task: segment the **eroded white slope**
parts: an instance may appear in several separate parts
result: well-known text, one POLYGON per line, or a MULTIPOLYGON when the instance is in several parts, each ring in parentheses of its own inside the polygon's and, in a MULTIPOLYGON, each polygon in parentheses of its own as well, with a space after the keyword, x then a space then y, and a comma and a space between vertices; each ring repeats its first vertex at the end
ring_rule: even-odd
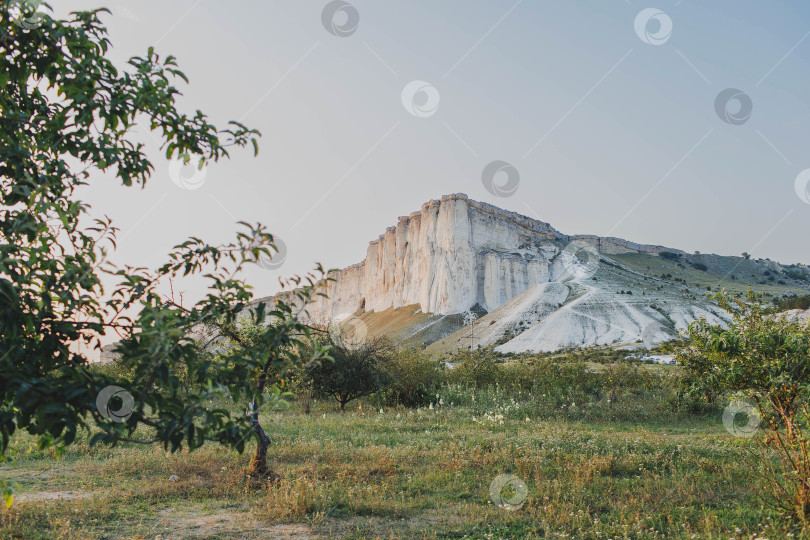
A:
MULTIPOLYGON (((674 338, 694 320, 704 318, 711 323, 726 323, 729 316, 718 307, 704 300, 697 302, 686 302, 675 294, 657 292, 652 286, 646 289, 643 296, 638 294, 641 283, 634 283, 635 295, 617 294, 616 290, 628 286, 633 279, 603 266, 596 279, 573 279, 556 284, 555 289, 584 290, 583 294, 564 303, 529 326, 519 327, 517 332, 501 332, 499 337, 489 340, 489 345, 508 335, 511 339, 495 348, 500 352, 554 351, 570 347, 585 347, 599 345, 626 345, 641 342, 646 346, 652 346, 674 338)), ((521 320, 521 303, 512 301, 496 311, 505 320, 521 320)))
POLYGON ((570 348, 606 345, 628 348, 651 347, 673 339, 694 320, 704 318, 711 323, 724 324, 730 316, 704 296, 698 296, 653 276, 640 274, 604 256, 592 273, 580 271, 552 273, 558 280, 534 286, 482 317, 475 325, 474 339, 470 335, 469 325, 450 336, 442 347, 461 348, 495 345, 500 353, 547 352, 570 348))
POLYGON ((797 322, 800 324, 810 324, 810 310, 793 309, 784 312, 779 316, 783 317, 792 322, 797 322))
POLYGON ((604 293, 594 291, 562 307, 506 343, 496 348, 501 352, 554 351, 563 348, 634 343, 640 340, 647 345, 654 345, 674 338, 677 330, 681 330, 691 321, 704 317, 712 323, 722 323, 725 319, 716 313, 696 306, 673 305, 671 310, 664 306, 654 310, 647 303, 619 300, 604 293))
POLYGON ((543 319, 563 305, 571 294, 571 290, 566 284, 558 282, 549 282, 536 285, 515 297, 482 318, 475 326, 475 343, 484 346, 494 344, 506 334, 528 327, 543 319))

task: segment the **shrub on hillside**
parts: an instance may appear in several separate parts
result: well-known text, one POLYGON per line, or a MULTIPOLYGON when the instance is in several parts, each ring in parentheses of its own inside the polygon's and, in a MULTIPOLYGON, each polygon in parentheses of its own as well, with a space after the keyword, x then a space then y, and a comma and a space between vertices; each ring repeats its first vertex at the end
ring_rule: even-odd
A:
POLYGON ((796 309, 804 309, 802 310, 810 309, 810 295, 804 296, 789 298, 783 300, 778 303, 777 306, 778 311, 784 311, 796 309))
POLYGON ((783 273, 789 278, 795 280, 806 281, 810 281, 810 275, 805 270, 798 268, 786 268, 783 273))

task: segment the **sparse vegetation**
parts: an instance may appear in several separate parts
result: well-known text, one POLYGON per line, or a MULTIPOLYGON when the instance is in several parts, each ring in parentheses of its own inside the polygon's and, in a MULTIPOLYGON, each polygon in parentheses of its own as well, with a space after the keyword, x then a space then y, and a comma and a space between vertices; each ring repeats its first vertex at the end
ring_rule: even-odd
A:
POLYGON ((785 298, 778 302, 777 309, 780 311, 799 309, 804 310, 810 309, 810 295, 806 295, 802 296, 798 296, 785 298))
POLYGON ((788 278, 793 280, 802 281, 810 281, 810 272, 804 269, 797 267, 789 267, 784 270, 784 275, 788 278))

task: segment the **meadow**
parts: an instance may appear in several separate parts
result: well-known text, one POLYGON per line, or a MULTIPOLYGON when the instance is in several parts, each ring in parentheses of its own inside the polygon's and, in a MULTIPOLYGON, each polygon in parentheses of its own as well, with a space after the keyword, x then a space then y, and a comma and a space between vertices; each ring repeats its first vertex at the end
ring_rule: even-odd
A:
MULTIPOLYGON (((759 499, 757 469, 751 466, 753 439, 734 436, 722 426, 722 408, 677 404, 677 366, 631 366, 620 395, 605 393, 578 376, 580 387, 556 387, 551 380, 528 391, 496 384, 477 388, 448 380, 419 407, 387 405, 380 395, 352 402, 342 414, 333 401, 316 401, 307 415, 296 401, 262 416, 271 439, 270 464, 281 478, 271 483, 246 476, 249 457, 208 444, 196 452, 167 453, 159 446, 91 447, 80 441, 58 457, 53 449, 39 450, 34 437, 18 435, 13 442, 13 461, 0 466, 0 474, 16 488, 14 506, 0 513, 0 538, 567 538, 802 538, 802 534, 759 499), (489 485, 501 474, 513 474, 524 482, 529 491, 517 510, 493 505, 489 485)), ((603 378, 606 373, 589 367, 584 372, 603 378)))

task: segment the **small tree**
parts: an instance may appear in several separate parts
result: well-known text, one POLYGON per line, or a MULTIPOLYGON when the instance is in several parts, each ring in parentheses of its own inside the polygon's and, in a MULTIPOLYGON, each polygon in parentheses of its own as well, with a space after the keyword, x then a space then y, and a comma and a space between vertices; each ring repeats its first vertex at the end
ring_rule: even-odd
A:
POLYGON ((307 370, 307 376, 314 391, 326 396, 333 396, 339 404, 341 411, 345 411, 346 404, 355 399, 370 395, 385 388, 392 380, 385 367, 392 354, 392 347, 388 342, 380 338, 355 343, 336 332, 330 332, 325 342, 329 348, 329 354, 333 361, 327 361, 312 365, 307 370))
POLYGON ((476 388, 484 388, 493 385, 501 379, 503 370, 501 364, 497 363, 496 355, 489 349, 478 349, 474 350, 458 350, 451 361, 459 365, 448 373, 448 380, 463 384, 470 384, 476 388))
MULTIPOLYGON (((299 312, 295 312, 289 305, 281 301, 277 301, 275 309, 265 316, 265 305, 261 304, 238 324, 227 325, 215 323, 215 330, 228 341, 225 350, 216 354, 218 372, 213 376, 218 383, 229 382, 233 386, 236 379, 242 378, 248 382, 249 411, 250 425, 256 437, 256 450, 250 462, 249 473, 254 476, 274 478, 276 474, 268 468, 267 453, 271 440, 260 423, 260 408, 267 391, 272 401, 280 401, 289 390, 291 376, 302 361, 309 365, 317 365, 330 359, 326 354, 329 347, 321 347, 317 338, 310 335, 310 328, 299 320, 299 312), (305 342, 311 343, 305 357, 300 354, 305 342)), ((299 305, 304 306, 308 303, 311 286, 294 291, 293 297, 299 305)))
MULTIPOLYGON (((252 306, 252 288, 241 278, 244 267, 277 250, 273 238, 263 226, 243 223, 233 242, 215 246, 195 237, 174 247, 159 268, 113 267, 107 258, 115 246, 116 230, 109 218, 91 220, 88 205, 77 198, 77 190, 94 176, 108 174, 126 189, 146 184, 155 168, 138 139, 136 125, 146 125, 162 143, 161 150, 168 159, 199 162, 200 168, 230 156, 232 150, 248 146, 256 152, 258 132, 234 121, 218 129, 201 110, 188 115, 178 111, 176 84, 188 81, 171 56, 161 57, 151 47, 143 57, 132 57, 121 70, 106 56, 111 45, 101 18, 108 10, 75 11, 62 21, 45 13, 34 14, 37 2, 0 2, 0 81, 0 333, 0 461, 5 459, 12 436, 21 429, 39 438, 40 447, 71 445, 84 430, 92 443, 162 443, 168 450, 195 449, 210 441, 242 451, 252 438, 257 439, 257 457, 265 455, 269 440, 258 422, 261 404, 280 395, 267 381, 267 373, 286 360, 287 348, 310 332, 293 307, 305 305, 320 274, 293 281, 296 286, 307 284, 286 303, 252 306), (239 342, 231 328, 246 312, 264 330, 254 343, 242 343, 220 358, 191 337, 197 329, 213 327, 239 342), (123 382, 92 368, 78 345, 99 346, 99 336, 113 329, 124 339, 116 350, 130 379, 123 382), (160 293, 169 280, 195 273, 207 282, 208 294, 187 307, 160 293), (126 384, 128 414, 111 418, 102 401, 112 385, 126 384), (250 409, 210 405, 228 398, 250 409), (102 290, 102 279, 112 284, 112 290, 102 290)), ((12 492, 0 478, 5 504, 12 504, 12 492)), ((316 345, 313 357, 322 353, 316 345)))
POLYGON ((442 381, 443 371, 440 363, 421 351, 410 349, 398 349, 394 353, 386 363, 385 368, 391 376, 392 381, 390 389, 390 396, 396 403, 411 407, 420 405, 427 401, 431 393, 436 390, 442 381))
POLYGON ((729 297, 725 292, 713 296, 721 307, 732 314, 733 319, 727 328, 710 324, 704 319, 692 323, 687 330, 688 342, 675 356, 684 365, 694 392, 743 393, 751 396, 765 425, 765 437, 759 438, 761 452, 758 464, 767 483, 767 500, 787 513, 806 523, 810 515, 810 456, 808 449, 810 434, 806 431, 809 417, 808 402, 810 394, 810 328, 776 315, 762 303, 762 296, 750 291, 745 299, 729 297))
POLYGON ((471 329, 470 340, 470 350, 474 349, 475 322, 479 316, 471 309, 470 309, 463 313, 463 323, 465 326, 470 325, 471 329))

